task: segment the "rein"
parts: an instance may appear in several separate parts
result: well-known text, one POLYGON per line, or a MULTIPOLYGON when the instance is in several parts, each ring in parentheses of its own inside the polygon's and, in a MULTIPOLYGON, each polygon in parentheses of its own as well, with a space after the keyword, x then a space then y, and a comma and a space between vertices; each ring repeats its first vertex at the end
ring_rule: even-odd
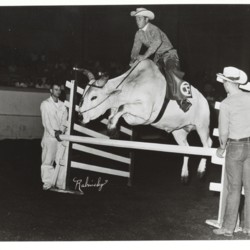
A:
POLYGON ((130 71, 123 79, 118 85, 116 88, 117 89, 127 78, 133 71, 138 65, 141 61, 138 61, 133 67, 130 71))
MULTIPOLYGON (((128 77, 134 70, 138 65, 141 61, 138 61, 132 68, 130 71, 122 80, 116 87, 115 89, 119 89, 118 88, 128 77)), ((80 113, 82 113, 82 114, 94 109, 98 107, 99 106, 108 99, 111 95, 110 93, 107 97, 95 106, 86 110, 80 113)), ((87 92, 86 90, 86 92, 81 99, 80 104, 79 102, 79 107, 81 107, 81 105, 87 92)), ((86 84, 89 85, 91 87, 102 88, 102 87, 94 85, 93 86, 94 82, 93 84, 86 84)))

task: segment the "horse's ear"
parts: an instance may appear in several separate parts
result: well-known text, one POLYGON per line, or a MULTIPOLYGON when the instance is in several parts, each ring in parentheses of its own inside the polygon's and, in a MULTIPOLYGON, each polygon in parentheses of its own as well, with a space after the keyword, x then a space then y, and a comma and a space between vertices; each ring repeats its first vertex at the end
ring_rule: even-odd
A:
POLYGON ((103 76, 101 78, 96 81, 94 85, 98 87, 103 87, 107 82, 109 78, 109 76, 107 75, 103 76))

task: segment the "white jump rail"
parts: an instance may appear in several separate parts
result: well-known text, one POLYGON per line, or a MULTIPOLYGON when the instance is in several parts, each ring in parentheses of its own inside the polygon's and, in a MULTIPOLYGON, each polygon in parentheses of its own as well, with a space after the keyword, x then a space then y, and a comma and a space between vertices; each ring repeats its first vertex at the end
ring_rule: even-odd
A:
POLYGON ((216 162, 221 161, 216 155, 216 149, 214 148, 209 148, 190 146, 182 146, 166 144, 155 143, 139 142, 135 141, 119 140, 93 138, 77 136, 61 135, 60 136, 61 140, 69 141, 71 142, 88 144, 105 146, 132 149, 144 150, 155 151, 172 153, 183 154, 196 155, 207 156, 211 156, 216 162))
MULTIPOLYGON (((67 157, 65 161, 67 165, 67 169, 73 168, 77 168, 83 170, 102 173, 110 175, 114 175, 128 178, 128 185, 131 185, 131 158, 122 156, 117 154, 108 152, 102 149, 98 149, 77 144, 70 141, 70 147, 68 147, 66 157, 67 157), (69 154, 72 150, 76 150, 82 152, 111 160, 122 163, 127 165, 127 169, 122 170, 118 170, 106 167, 99 166, 78 162, 72 161, 70 154, 69 154)), ((79 106, 72 101, 76 98, 76 93, 81 95, 84 93, 84 89, 80 88, 79 86, 75 86, 76 82, 72 81, 71 82, 67 81, 65 86, 70 89, 70 93, 69 100, 64 101, 65 107, 69 108, 68 127, 72 130, 68 130, 65 136, 72 136, 73 130, 87 136, 93 137, 97 139, 105 139, 110 140, 108 136, 92 129, 81 126, 77 124, 73 120, 72 112, 79 111, 79 106), (75 106, 73 109, 73 104, 75 106)), ((131 130, 122 126, 120 128, 121 132, 130 136, 132 136, 132 130, 131 130)), ((101 123, 106 125, 108 121, 107 119, 102 119, 101 123)), ((69 176, 69 170, 67 173, 67 179, 69 176)))
MULTIPOLYGON (((211 182, 209 186, 209 190, 211 191, 220 192, 219 206, 218 213, 218 218, 217 220, 211 219, 205 220, 206 224, 219 228, 222 226, 222 222, 224 214, 225 208, 225 199, 226 195, 225 194, 226 190, 225 189, 226 182, 225 177, 226 179, 225 172, 225 159, 222 159, 222 166, 221 179, 221 183, 215 183, 211 182)), ((218 137, 219 135, 218 127, 213 130, 213 136, 214 136, 218 137)), ((218 110, 220 109, 220 103, 218 102, 216 102, 214 108, 218 110)))
MULTIPOLYGON (((167 145, 166 144, 152 143, 132 141, 122 140, 116 140, 101 138, 93 138, 77 136, 64 135, 60 135, 61 140, 67 141, 75 143, 81 143, 95 145, 112 147, 119 148, 133 149, 154 151, 163 152, 183 154, 194 155, 208 156, 212 157, 212 162, 216 164, 222 164, 221 159, 216 156, 216 148, 208 148, 189 146, 167 145)), ((71 167, 86 170, 91 170, 96 172, 105 173, 126 177, 129 177, 128 173, 124 171, 111 170, 106 168, 76 162, 72 162, 71 167)), ((78 147, 82 145, 74 144, 78 147)))

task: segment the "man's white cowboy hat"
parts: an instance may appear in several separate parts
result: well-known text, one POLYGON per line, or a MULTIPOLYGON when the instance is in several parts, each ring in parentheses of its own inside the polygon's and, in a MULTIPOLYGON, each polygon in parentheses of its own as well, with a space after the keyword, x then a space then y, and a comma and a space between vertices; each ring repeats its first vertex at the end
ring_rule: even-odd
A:
POLYGON ((239 85, 239 88, 243 90, 250 91, 250 82, 247 82, 247 83, 243 85, 239 85))
POLYGON ((239 84, 245 84, 247 82, 248 78, 245 72, 237 68, 230 66, 229 67, 225 67, 222 74, 220 73, 217 74, 217 78, 216 80, 223 83, 223 79, 224 80, 239 84))
POLYGON ((131 11, 130 14, 132 16, 142 16, 147 17, 150 19, 148 20, 152 20, 156 17, 155 16, 153 12, 148 10, 144 8, 137 8, 136 11, 131 11))

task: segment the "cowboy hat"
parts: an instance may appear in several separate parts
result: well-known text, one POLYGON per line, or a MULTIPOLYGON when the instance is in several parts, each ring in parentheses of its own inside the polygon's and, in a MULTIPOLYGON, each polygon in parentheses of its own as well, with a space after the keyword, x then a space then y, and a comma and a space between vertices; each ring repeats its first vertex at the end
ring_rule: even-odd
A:
POLYGON ((243 90, 250 91, 250 82, 247 82, 247 83, 243 85, 239 85, 239 88, 243 90))
POLYGON ((132 16, 142 16, 147 17, 150 19, 148 20, 153 20, 155 16, 153 12, 148 10, 144 8, 137 8, 136 11, 131 11, 130 14, 132 16))
POLYGON ((246 83, 248 78, 245 72, 237 68, 230 66, 228 67, 226 67, 223 69, 223 73, 219 73, 217 74, 217 78, 216 80, 223 83, 223 80, 229 81, 238 84, 244 84, 246 83))

